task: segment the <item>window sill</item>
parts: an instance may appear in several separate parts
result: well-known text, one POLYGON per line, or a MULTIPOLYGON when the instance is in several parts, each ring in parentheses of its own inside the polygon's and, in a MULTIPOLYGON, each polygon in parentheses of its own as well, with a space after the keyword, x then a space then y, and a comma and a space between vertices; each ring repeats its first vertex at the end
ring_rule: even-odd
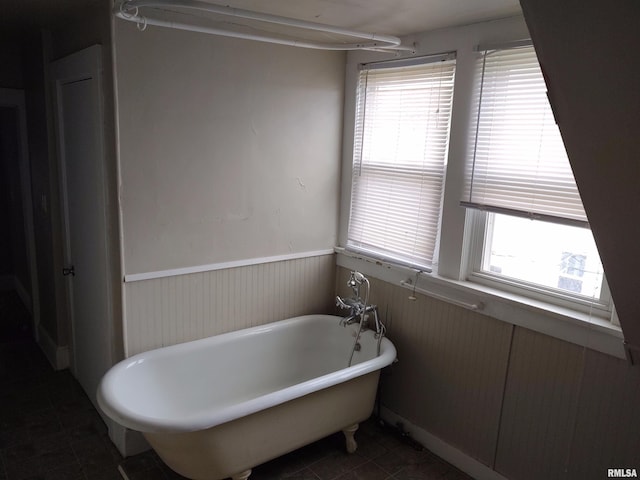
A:
POLYGON ((337 264, 345 268, 358 271, 386 282, 412 290, 417 277, 416 292, 439 299, 502 321, 538 332, 600 352, 624 359, 623 335, 621 329, 604 319, 563 307, 467 281, 456 281, 428 273, 417 274, 415 270, 407 267, 396 265, 337 247, 337 264))

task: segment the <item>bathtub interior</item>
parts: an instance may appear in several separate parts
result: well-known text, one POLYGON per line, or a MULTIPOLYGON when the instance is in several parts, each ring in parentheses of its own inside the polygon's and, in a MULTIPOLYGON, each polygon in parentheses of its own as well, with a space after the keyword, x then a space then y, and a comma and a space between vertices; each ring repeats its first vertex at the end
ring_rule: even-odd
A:
MULTIPOLYGON (((339 318, 332 316, 314 316, 288 320, 252 329, 242 334, 215 337, 164 349, 161 355, 142 355, 132 357, 119 375, 116 395, 121 406, 145 417, 158 419, 175 417, 177 412, 187 412, 193 416, 204 410, 222 409, 346 369, 357 330, 357 324, 344 327, 339 324, 339 318)), ((361 333, 359 350, 354 354, 354 367, 377 357, 377 342, 372 331, 367 330, 361 333)))

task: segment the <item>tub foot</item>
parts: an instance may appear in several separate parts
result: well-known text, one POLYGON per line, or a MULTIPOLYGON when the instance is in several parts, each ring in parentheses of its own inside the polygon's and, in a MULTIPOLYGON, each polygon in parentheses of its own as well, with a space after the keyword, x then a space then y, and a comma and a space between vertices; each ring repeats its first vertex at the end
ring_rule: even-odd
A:
POLYGON ((346 449, 348 453, 354 453, 357 448, 357 443, 354 437, 355 433, 359 427, 358 423, 353 425, 345 428, 342 431, 345 437, 346 443, 346 449))
POLYGON ((232 476, 232 480, 247 480, 251 474, 252 472, 252 470, 250 469, 245 471, 244 471, 232 476))

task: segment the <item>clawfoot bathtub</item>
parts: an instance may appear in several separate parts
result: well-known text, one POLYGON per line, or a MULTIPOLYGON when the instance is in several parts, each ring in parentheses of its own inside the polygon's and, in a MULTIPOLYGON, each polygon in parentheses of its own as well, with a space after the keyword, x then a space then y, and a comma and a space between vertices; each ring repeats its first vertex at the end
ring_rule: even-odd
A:
POLYGON ((104 412, 123 426, 140 431, 167 465, 185 477, 196 480, 247 479, 253 467, 341 430, 345 433, 348 451, 355 452, 356 444, 353 436, 358 424, 369 417, 373 409, 380 370, 394 361, 397 355, 393 344, 384 337, 377 356, 377 341, 372 330, 361 331, 352 366, 347 368, 358 325, 340 326, 338 316, 313 315, 295 318, 138 354, 117 364, 105 375, 98 389, 98 402, 104 412))

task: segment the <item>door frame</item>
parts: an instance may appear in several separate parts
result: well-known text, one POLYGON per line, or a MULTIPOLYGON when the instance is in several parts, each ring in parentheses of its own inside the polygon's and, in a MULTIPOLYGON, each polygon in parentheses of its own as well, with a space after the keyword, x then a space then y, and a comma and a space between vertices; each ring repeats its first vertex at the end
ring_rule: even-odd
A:
POLYGON ((15 108, 17 112, 19 153, 20 188, 22 199, 24 226, 28 267, 30 275, 31 298, 26 298, 26 293, 23 286, 15 282, 19 295, 31 313, 34 339, 39 343, 40 306, 39 289, 35 242, 35 236, 33 202, 31 184, 31 164, 28 147, 27 120, 25 94, 23 90, 16 89, 0 88, 0 107, 15 108))
MULTIPOLYGON (((63 264, 68 267, 71 261, 70 224, 68 202, 64 136, 63 113, 60 100, 62 85, 89 79, 94 80, 99 95, 98 108, 98 116, 101 121, 96 133, 100 151, 99 166, 101 178, 99 197, 102 215, 101 223, 107 236, 109 229, 107 206, 105 130, 103 81, 102 76, 102 45, 93 45, 51 63, 50 74, 52 88, 53 120, 55 131, 58 163, 62 224, 63 264)), ((113 365, 113 319, 114 319, 112 278, 113 274, 108 244, 103 252, 107 276, 106 287, 107 307, 106 318, 109 323, 108 328, 109 336, 105 341, 109 342, 109 363, 113 365)), ((77 376, 77 368, 73 286, 73 282, 66 278, 65 285, 69 317, 69 336, 70 366, 73 373, 77 376)))

